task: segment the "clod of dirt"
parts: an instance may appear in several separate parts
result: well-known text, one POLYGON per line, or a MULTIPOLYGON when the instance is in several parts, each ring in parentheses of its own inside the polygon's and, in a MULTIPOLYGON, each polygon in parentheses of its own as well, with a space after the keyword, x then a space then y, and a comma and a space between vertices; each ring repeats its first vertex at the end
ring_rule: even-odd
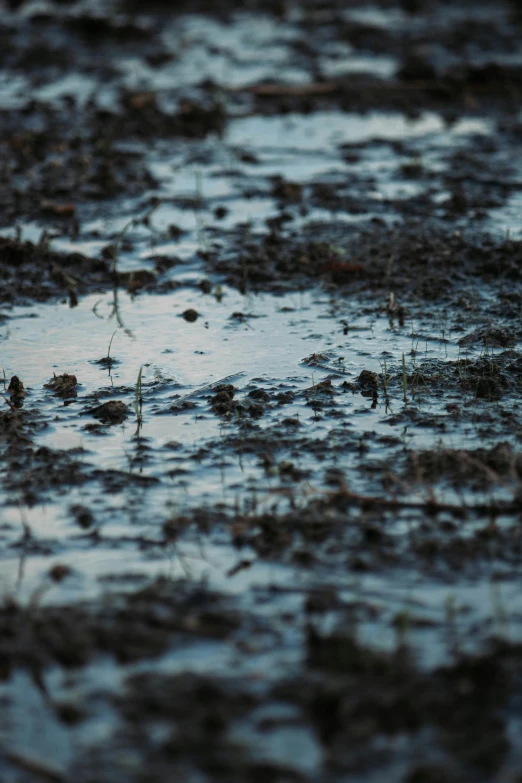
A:
POLYGON ((186 322, 192 323, 194 322, 198 319, 199 315, 198 312, 194 309, 189 308, 182 313, 182 316, 186 322))
POLYGON ((111 356, 105 356, 97 360, 93 360, 92 364, 97 364, 104 368, 110 369, 113 365, 119 365, 121 361, 111 356))
POLYGON ((297 203, 302 201, 303 190, 301 184, 294 182, 286 181, 280 177, 278 177, 273 188, 273 196, 280 201, 284 202, 297 203))
POLYGON ((378 377, 376 373, 367 370, 363 370, 358 377, 358 381, 360 385, 363 389, 376 389, 378 385, 378 377))
POLYGON ((11 405, 15 408, 21 408, 23 405, 23 399, 26 394, 23 383, 18 376, 12 376, 8 387, 8 391, 11 397, 11 405))
POLYGON ((26 394, 23 383, 18 376, 12 376, 8 387, 8 391, 11 396, 23 396, 26 394))
POLYGON ((285 392, 281 392, 276 395, 277 404, 282 405, 289 404, 293 402, 295 397, 295 393, 291 391, 287 391, 285 392))
POLYGON ((20 432, 24 421, 22 412, 15 409, 17 407, 11 403, 10 410, 0 413, 0 435, 16 439, 20 436, 20 432))
POLYGON ((328 355, 318 353, 314 353, 306 357, 302 361, 302 363, 311 366, 315 366, 329 362, 328 361, 328 355))
POLYGON ((0 301, 22 301, 25 297, 42 301, 75 289, 83 291, 92 286, 108 285, 110 281, 109 265, 102 259, 91 259, 79 253, 62 253, 51 250, 48 242, 41 242, 36 245, 28 241, 22 242, 0 237, 0 274, 2 278, 2 285, 0 289, 0 301))
POLYGON ((144 138, 161 135, 166 136, 183 136, 189 138, 202 138, 211 132, 222 133, 226 123, 226 113, 221 105, 210 101, 205 104, 201 104, 186 100, 180 102, 178 111, 173 114, 163 111, 158 105, 154 95, 141 93, 124 95, 122 112, 112 116, 113 130, 115 134, 123 136, 131 136, 144 138))
POLYGON ((211 406, 214 413, 221 415, 229 415, 237 409, 238 403, 234 401, 235 389, 233 385, 229 384, 220 384, 213 389, 216 393, 212 400, 211 406))
POLYGON ((214 215, 217 220, 221 220, 225 218, 229 212, 228 208, 221 206, 219 206, 214 209, 214 215))
POLYGON ((508 364, 504 353, 494 358, 481 358, 474 362, 463 363, 463 369, 460 373, 460 384, 463 389, 473 391, 475 397, 492 400, 500 398, 504 392, 511 384, 510 374, 514 375, 518 381, 520 374, 520 360, 508 364))
POLYGON ((88 529, 92 527, 94 523, 94 517, 91 511, 85 506, 79 504, 75 504, 69 509, 74 516, 77 523, 80 527, 84 529, 88 529))
POLYGON ((438 449, 407 455, 406 470, 408 476, 416 481, 423 482, 437 480, 444 477, 457 487, 467 483, 479 490, 486 486, 510 480, 514 480, 522 474, 522 455, 514 450, 509 442, 500 442, 490 449, 480 448, 474 450, 460 449, 438 449))
POLYGON ((501 327, 487 326, 476 330, 460 339, 458 345, 482 344, 491 347, 499 347, 508 348, 514 346, 517 342, 517 335, 510 330, 501 327))
POLYGON ((65 373, 57 376, 55 373, 54 377, 44 384, 44 388, 47 388, 53 391, 58 396, 65 398, 73 397, 77 395, 76 386, 77 388, 77 379, 75 375, 65 373))
POLYGON ((170 406, 169 410, 173 412, 182 412, 187 410, 191 410, 197 408, 197 403, 192 400, 187 400, 185 399, 178 403, 175 402, 170 406))
POLYGON ((292 461, 286 460, 282 460, 277 466, 277 470, 280 475, 284 477, 294 481, 298 481, 301 479, 302 475, 301 471, 297 468, 292 461))
POLYGON ((117 400, 111 400, 87 411, 89 413, 100 420, 110 425, 120 423, 126 418, 130 411, 129 407, 121 401, 117 400))
POLYGON ((401 665, 401 661, 390 656, 361 647, 353 637, 345 633, 334 632, 329 635, 322 635, 310 624, 307 634, 307 642, 308 664, 311 668, 323 669, 331 672, 354 673, 380 672, 387 673, 390 669, 401 665))
POLYGON ((301 422, 297 418, 289 417, 284 419, 281 423, 282 426, 288 427, 297 428, 301 426, 301 422))
POLYGON ((205 294, 210 294, 212 290, 212 285, 211 281, 207 278, 203 278, 198 284, 201 291, 205 294))
POLYGON ((330 401, 335 394, 335 390, 330 379, 328 378, 312 386, 305 390, 305 395, 309 405, 319 405, 326 401, 330 401))
POLYGON ((44 199, 40 203, 41 212, 47 212, 59 217, 72 217, 75 215, 76 209, 75 205, 71 203, 59 203, 44 199))
POLYGON ((81 666, 100 653, 110 653, 120 662, 133 661, 159 654, 165 649, 175 634, 196 635, 210 639, 225 639, 240 625, 240 618, 221 596, 188 584, 161 579, 128 595, 117 596, 105 604, 56 607, 40 607, 37 611, 29 612, 17 606, 10 607, 0 606, 0 671, 4 668, 8 677, 15 667, 29 666, 37 671, 54 661, 66 667, 81 666))
POLYGON ((73 572, 70 567, 63 564, 56 564, 50 569, 48 573, 50 578, 55 582, 60 583, 68 576, 73 572))
POLYGON ((190 525, 191 521, 188 517, 180 516, 182 517, 175 517, 168 519, 163 523, 162 530, 165 542, 174 542, 182 532, 190 525))
POLYGON ((266 402, 270 400, 270 397, 268 393, 262 389, 254 389, 248 393, 248 397, 253 398, 253 399, 266 402))
POLYGON ((126 286, 131 293, 155 282, 156 280, 154 273, 146 269, 139 269, 131 271, 119 273, 117 281, 126 286))
POLYGON ((264 414, 265 410, 263 406, 259 403, 253 403, 247 404, 246 410, 252 418, 259 418, 264 414))

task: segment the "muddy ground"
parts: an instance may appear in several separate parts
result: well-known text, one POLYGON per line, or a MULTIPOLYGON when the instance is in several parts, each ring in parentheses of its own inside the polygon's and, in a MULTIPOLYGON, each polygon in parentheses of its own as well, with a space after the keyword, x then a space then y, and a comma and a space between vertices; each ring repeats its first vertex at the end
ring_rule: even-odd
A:
POLYGON ((522 602, 521 598, 522 178, 522 16, 517 2, 280 2, 27 2, 11 0, 0 5, 0 402, 0 779, 2 783, 160 781, 469 783, 522 781, 522 602))

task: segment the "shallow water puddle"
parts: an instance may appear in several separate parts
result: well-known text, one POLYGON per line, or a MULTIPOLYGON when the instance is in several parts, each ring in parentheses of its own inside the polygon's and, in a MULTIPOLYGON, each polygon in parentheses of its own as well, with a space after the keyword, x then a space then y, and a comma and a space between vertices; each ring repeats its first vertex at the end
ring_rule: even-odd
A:
POLYGON ((167 25, 162 34, 163 44, 174 56, 171 61, 160 67, 150 68, 139 58, 129 58, 119 62, 126 86, 130 89, 170 90, 173 84, 197 85, 206 79, 211 79, 218 84, 236 88, 274 77, 280 64, 285 64, 284 79, 290 83, 308 81, 309 77, 307 70, 296 65, 288 67, 292 44, 296 37, 296 29, 268 16, 237 14, 232 24, 197 16, 186 15, 167 25))
MULTIPOLYGON (((88 468, 117 471, 114 488, 100 496, 95 484, 68 489, 62 500, 50 487, 47 494, 51 504, 29 508, 14 494, 4 517, 4 556, 2 570, 7 592, 18 586, 26 599, 47 580, 45 575, 54 562, 64 560, 78 573, 64 587, 64 600, 98 593, 103 575, 130 572, 211 575, 211 581, 233 569, 236 556, 226 540, 185 539, 174 565, 160 548, 163 521, 192 507, 235 511, 246 503, 262 508, 289 497, 305 499, 318 493, 325 480, 323 457, 327 453, 339 475, 347 474, 351 486, 366 489, 365 479, 354 472, 363 443, 368 464, 385 459, 387 438, 403 448, 458 448, 479 442, 476 429, 456 425, 444 433, 405 421, 397 435, 389 421, 408 408, 395 388, 387 404, 382 393, 366 396, 343 389, 343 384, 355 383, 363 370, 378 373, 396 371, 404 353, 410 372, 419 361, 451 361, 461 355, 455 342, 425 339, 420 358, 410 353, 420 338, 413 339, 408 327, 392 328, 387 318, 361 315, 361 305, 318 289, 288 295, 243 295, 224 286, 218 296, 202 294, 198 288, 184 287, 170 294, 131 296, 120 291, 116 313, 113 295, 84 297, 75 309, 59 304, 13 309, 3 327, 2 361, 7 376, 22 376, 28 390, 23 409, 39 411, 47 426, 34 436, 35 446, 66 450, 88 468), (211 410, 215 384, 232 382, 243 405, 257 398, 277 401, 277 394, 291 393, 284 406, 269 403, 258 419, 243 415, 220 416, 211 410), (105 400, 117 399, 128 404, 128 416, 121 424, 98 424, 90 410, 105 400), (43 387, 51 375, 75 374, 79 383, 77 396, 64 402, 43 387), (103 534, 103 544, 92 547, 90 523, 84 535, 70 517, 72 507, 92 509, 93 523, 103 534), (24 525, 50 554, 24 556, 25 545, 18 543, 14 558, 8 548, 21 540, 24 525), (136 380, 142 367, 143 421, 138 430, 133 409, 136 380), (271 467, 249 445, 251 437, 266 442, 265 450, 276 455, 271 467), (324 408, 320 383, 330 378, 337 395, 324 408), (142 536, 152 548, 150 560, 132 552, 142 536), (182 317, 189 309, 200 315, 191 323, 182 317), (110 343, 111 370, 99 362, 107 357, 110 343)), ((433 400, 419 401, 427 416, 440 410, 433 400)), ((462 495, 447 489, 443 496, 447 502, 460 502, 462 495)), ((255 571, 247 571, 247 584, 256 584, 255 571)), ((48 596, 55 601, 61 590, 54 585, 48 596)))
POLYGON ((444 135, 448 143, 462 135, 477 134, 487 134, 490 129, 489 123, 482 119, 467 119, 459 121, 449 130, 441 116, 430 112, 423 113, 419 119, 409 119, 402 113, 374 112, 362 116, 337 112, 316 112, 312 115, 288 115, 276 117, 263 117, 255 116, 235 120, 230 124, 226 137, 227 143, 245 146, 252 145, 267 149, 292 150, 299 149, 303 151, 327 149, 340 144, 359 144, 376 139, 397 140, 407 140, 437 134, 444 135))
MULTIPOLYGON (((139 368, 143 368, 143 410, 145 422, 141 435, 158 439, 159 447, 170 440, 217 435, 224 424, 204 411, 205 423, 199 421, 200 411, 161 419, 158 414, 169 414, 169 406, 202 389, 202 397, 213 392, 206 386, 230 379, 239 389, 268 383, 299 390, 333 374, 340 381, 354 381, 363 369, 381 373, 384 351, 388 366, 399 364, 402 353, 408 355, 414 344, 419 348, 420 337, 412 338, 408 328, 391 329, 388 319, 359 316, 357 303, 344 302, 319 290, 278 296, 241 294, 224 286, 218 296, 204 295, 195 288, 183 288, 169 295, 143 295, 132 297, 120 291, 116 310, 113 295, 85 297, 74 310, 63 304, 14 309, 3 328, 2 363, 7 376, 22 376, 29 391, 26 407, 33 401, 56 413, 51 432, 40 437, 48 444, 60 447, 85 444, 78 415, 96 393, 120 398, 132 405, 139 368), (75 374, 80 385, 78 397, 64 404, 42 385, 54 374, 65 372, 75 374), (324 357, 307 364, 302 361, 313 353, 324 357), (182 315, 193 310, 196 321, 188 322, 182 315), (72 441, 66 430, 76 431, 78 440, 72 441), (110 374, 106 366, 108 354, 112 362, 110 374)), ((455 359, 460 351, 457 346, 426 338, 421 350, 422 358, 455 359)), ((132 416, 125 426, 126 437, 131 438, 132 416)), ((382 410, 373 415, 369 400, 367 406, 373 423, 382 410)), ((103 460, 103 441, 96 441, 103 460)))
MULTIPOLYGON (((425 112, 417 119, 409 119, 399 112, 373 112, 361 115, 326 110, 309 115, 295 114, 274 117, 250 116, 230 120, 222 138, 171 145, 161 142, 146 149, 149 172, 158 180, 158 187, 137 198, 116 198, 105 204, 104 216, 78 204, 79 234, 72 237, 62 224, 50 229, 53 249, 96 256, 122 231, 135 246, 131 252, 122 247, 118 267, 123 271, 135 269, 160 254, 188 261, 201 251, 226 243, 227 233, 242 225, 254 234, 265 230, 267 221, 279 218, 282 203, 291 229, 296 230, 315 222, 333 220, 354 223, 376 216, 391 221, 397 204, 402 201, 414 204, 418 197, 442 204, 452 196, 446 189, 434 194, 433 178, 442 179, 449 166, 448 155, 456 154, 474 138, 487 138, 493 131, 492 123, 483 119, 463 119, 450 126, 435 112, 425 112), (402 167, 421 164, 427 180, 416 181, 403 174, 402 167), (152 211, 149 226, 128 224, 150 210, 151 199, 159 200, 152 211), (298 184, 297 195, 288 197, 276 188, 279 181, 298 184), (330 200, 328 192, 338 192, 337 200, 330 200), (400 142, 400 151, 393 147, 400 142)), ((21 226, 0 228, 2 236, 16 236, 37 242, 47 224, 34 221, 21 226)), ((488 221, 501 233, 509 222, 503 211, 488 221)))

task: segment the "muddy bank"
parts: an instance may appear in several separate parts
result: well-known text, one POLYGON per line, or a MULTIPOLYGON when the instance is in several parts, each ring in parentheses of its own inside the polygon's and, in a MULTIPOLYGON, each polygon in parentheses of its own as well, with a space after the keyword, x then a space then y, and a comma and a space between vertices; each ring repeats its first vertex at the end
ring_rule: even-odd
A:
POLYGON ((288 234, 275 232, 258 239, 245 239, 234 252, 228 251, 228 258, 216 257, 209 262, 216 273, 226 275, 227 280, 245 290, 287 290, 289 286, 299 288, 318 280, 328 284, 339 286, 344 295, 367 293, 375 297, 394 294, 396 298, 432 300, 439 306, 447 306, 452 297, 463 297, 466 291, 484 282, 501 291, 506 298, 516 299, 518 293, 505 290, 520 278, 520 242, 511 240, 497 241, 487 235, 473 236, 456 231, 433 230, 418 222, 397 224, 391 228, 376 219, 364 231, 334 223, 314 225, 307 230, 288 234))

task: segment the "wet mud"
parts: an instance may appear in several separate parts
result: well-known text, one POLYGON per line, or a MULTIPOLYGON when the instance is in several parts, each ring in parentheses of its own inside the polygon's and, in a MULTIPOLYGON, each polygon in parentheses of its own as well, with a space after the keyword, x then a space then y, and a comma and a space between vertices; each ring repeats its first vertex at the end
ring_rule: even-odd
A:
POLYGON ((447 783, 453 781, 517 783, 522 778, 521 727, 522 389, 522 166, 521 161, 522 17, 517 3, 382 2, 378 3, 301 2, 137 3, 6 2, 1 6, 0 151, 0 779, 6 783, 192 781, 447 783))

